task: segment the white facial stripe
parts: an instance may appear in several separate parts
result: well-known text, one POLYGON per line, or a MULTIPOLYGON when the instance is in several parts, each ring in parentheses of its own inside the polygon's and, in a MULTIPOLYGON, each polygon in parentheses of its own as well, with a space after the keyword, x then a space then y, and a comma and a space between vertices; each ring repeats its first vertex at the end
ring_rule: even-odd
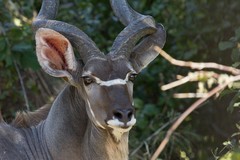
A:
POLYGON ((96 82, 101 86, 107 86, 108 87, 114 85, 125 85, 126 84, 126 80, 120 79, 113 79, 115 80, 104 81, 100 81, 100 83, 96 82))
POLYGON ((107 86, 108 87, 114 85, 123 85, 127 84, 128 79, 129 75, 130 74, 132 73, 128 73, 125 78, 126 79, 115 79, 107 81, 104 81, 98 78, 99 77, 92 76, 96 79, 96 83, 100 85, 101 86, 107 86))
POLYGON ((98 126, 102 128, 103 129, 105 129, 105 126, 104 128, 96 118, 94 113, 91 107, 89 100, 87 100, 88 105, 90 110, 90 112, 94 120, 97 125, 98 126))

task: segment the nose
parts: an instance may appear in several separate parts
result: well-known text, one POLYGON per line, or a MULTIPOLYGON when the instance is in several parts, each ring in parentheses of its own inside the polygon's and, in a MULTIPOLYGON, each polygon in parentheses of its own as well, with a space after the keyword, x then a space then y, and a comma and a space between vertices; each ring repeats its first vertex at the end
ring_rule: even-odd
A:
POLYGON ((116 119, 117 117, 117 119, 125 124, 130 121, 131 121, 132 118, 134 113, 134 109, 132 108, 128 109, 117 109, 113 111, 113 114, 116 119))

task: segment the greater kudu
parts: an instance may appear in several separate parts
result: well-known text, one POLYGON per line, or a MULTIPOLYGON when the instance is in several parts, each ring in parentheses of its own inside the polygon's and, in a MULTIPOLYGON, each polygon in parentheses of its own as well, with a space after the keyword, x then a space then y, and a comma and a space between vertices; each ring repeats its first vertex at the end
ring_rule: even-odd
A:
MULTIPOLYGON (((36 34, 36 52, 39 63, 45 72, 55 77, 62 77, 69 83, 57 97, 48 114, 48 109, 43 109, 45 114, 41 116, 39 123, 27 122, 30 127, 19 127, 16 121, 11 125, 1 121, 0 128, 0 159, 8 160, 23 159, 40 160, 44 159, 67 160, 124 160, 128 159, 128 139, 129 131, 136 122, 134 115, 133 98, 132 99, 133 87, 133 81, 137 74, 154 59, 159 54, 152 48, 157 45, 163 47, 165 40, 165 32, 163 26, 155 23, 152 17, 139 14, 130 7, 125 0, 111 0, 112 7, 116 15, 126 27, 117 37, 109 54, 103 54, 89 37, 79 29, 69 24, 60 21, 52 20, 56 17, 59 2, 56 0, 44 0, 40 12, 33 23, 33 27, 36 34), (81 59, 77 60, 74 55, 72 45, 79 52, 81 59)), ((36 114, 26 114, 31 121, 36 114)))

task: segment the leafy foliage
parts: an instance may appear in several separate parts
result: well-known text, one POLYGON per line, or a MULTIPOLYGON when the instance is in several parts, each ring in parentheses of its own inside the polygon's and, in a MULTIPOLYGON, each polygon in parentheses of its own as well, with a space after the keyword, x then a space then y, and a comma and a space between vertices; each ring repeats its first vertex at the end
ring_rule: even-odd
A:
MULTIPOLYGON (((218 153, 216 149, 215 155, 216 159, 225 160, 236 160, 240 158, 240 143, 239 138, 240 132, 240 128, 239 124, 236 124, 237 132, 232 135, 229 139, 229 140, 224 142, 223 144, 224 148, 219 152, 218 153)), ((231 50, 231 58, 233 62, 233 66, 235 67, 239 67, 240 63, 240 27, 239 27, 235 29, 234 34, 234 35, 227 40, 223 41, 219 43, 219 49, 222 51, 230 52, 231 50)), ((234 84, 233 85, 231 89, 224 92, 228 94, 230 93, 234 93, 235 94, 232 99, 227 109, 227 110, 231 112, 231 113, 237 110, 239 110, 240 105, 240 97, 239 88, 240 90, 239 82, 238 82, 234 84)))
MULTIPOLYGON (((29 67, 37 69, 38 65, 35 57, 33 53, 34 49, 32 38, 31 26, 31 22, 28 22, 28 18, 22 15, 21 12, 25 12, 24 8, 20 8, 19 4, 11 1, 0 1, 1 10, 0 22, 0 34, 1 32, 0 41, 0 53, 1 51, 0 58, 0 80, 1 78, 0 89, 1 99, 0 108, 2 108, 5 114, 3 115, 7 116, 11 113, 5 109, 5 106, 12 106, 18 104, 23 104, 24 103, 22 98, 21 89, 20 85, 15 85, 18 84, 18 78, 16 68, 19 64, 23 68, 27 69, 29 67)), ((21 106, 17 105, 18 110, 21 106)), ((8 110, 14 110, 13 107, 8 110)), ((29 12, 32 8, 28 8, 29 12)))
POLYGON ((240 125, 238 124, 236 124, 236 129, 237 127, 238 131, 232 135, 230 139, 224 142, 223 143, 223 147, 220 151, 219 148, 216 148, 213 153, 215 159, 218 160, 218 159, 221 160, 238 160, 240 157, 240 143, 239 139, 240 131, 240 125))

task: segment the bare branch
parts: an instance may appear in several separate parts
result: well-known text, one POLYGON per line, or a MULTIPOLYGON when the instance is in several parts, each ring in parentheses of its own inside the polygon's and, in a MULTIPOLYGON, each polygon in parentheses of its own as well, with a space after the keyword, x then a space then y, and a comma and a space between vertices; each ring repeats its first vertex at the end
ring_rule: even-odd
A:
POLYGON ((162 86, 161 88, 163 91, 168 90, 175 87, 179 86, 186 83, 190 81, 190 79, 189 75, 185 77, 184 77, 181 79, 170 83, 162 86))
POLYGON ((211 72, 207 71, 195 71, 197 72, 192 72, 188 73, 188 75, 187 76, 182 78, 178 80, 162 86, 161 89, 165 91, 165 90, 169 90, 170 89, 181 85, 191 81, 199 81, 203 79, 214 78, 218 78, 219 76, 218 74, 210 71, 211 72))
POLYGON ((28 98, 26 92, 26 90, 24 84, 23 79, 21 75, 20 71, 16 62, 14 60, 14 64, 19 78, 23 93, 25 102, 25 104, 28 112, 30 110, 28 98))
POLYGON ((138 147, 134 150, 131 152, 130 156, 132 156, 137 153, 139 149, 143 146, 145 142, 149 141, 154 137, 156 136, 168 126, 174 121, 177 119, 176 117, 172 119, 166 123, 152 134, 143 141, 142 141, 138 147))
POLYGON ((178 99, 189 98, 202 98, 207 96, 207 93, 175 93, 174 96, 174 98, 180 98, 178 99))
POLYGON ((232 67, 219 64, 210 62, 206 63, 200 63, 188 61, 177 60, 172 57, 160 48, 161 47, 155 46, 154 49, 155 50, 162 56, 172 64, 178 66, 184 67, 188 67, 192 69, 195 69, 200 70, 208 68, 209 69, 214 69, 223 71, 228 72, 234 75, 238 75, 240 74, 240 70, 232 67))
POLYGON ((188 115, 189 115, 196 109, 204 102, 214 95, 218 93, 225 88, 230 84, 234 82, 235 81, 239 81, 240 79, 240 75, 230 78, 229 79, 229 80, 224 82, 224 83, 219 85, 213 89, 209 92, 206 94, 208 95, 198 100, 194 103, 183 113, 180 116, 167 132, 166 136, 165 137, 153 155, 151 159, 152 160, 156 160, 157 158, 161 153, 169 141, 170 138, 172 134, 179 126, 184 120, 188 115))

